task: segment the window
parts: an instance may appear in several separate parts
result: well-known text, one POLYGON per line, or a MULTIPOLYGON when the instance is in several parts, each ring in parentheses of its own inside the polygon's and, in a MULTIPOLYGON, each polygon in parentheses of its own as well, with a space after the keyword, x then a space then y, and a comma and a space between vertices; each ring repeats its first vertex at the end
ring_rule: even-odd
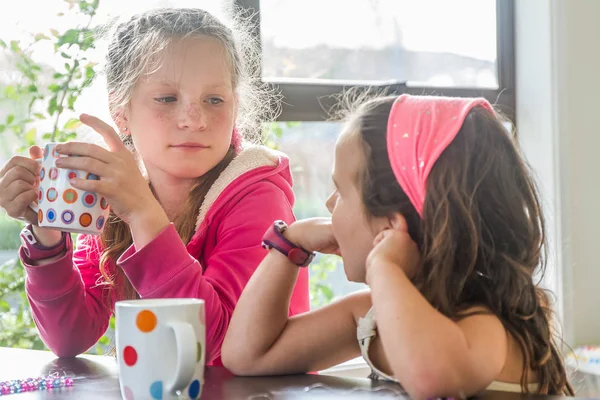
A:
POLYGON ((261 37, 263 60, 263 77, 275 80, 283 78, 300 79, 382 82, 389 81, 413 82, 421 86, 498 88, 496 68, 496 33, 495 0, 461 0, 457 1, 437 0, 360 0, 349 3, 344 0, 261 0, 261 37))
MULTIPOLYGON (((284 97, 283 111, 277 123, 268 125, 267 130, 278 133, 278 147, 290 157, 295 183, 296 202, 295 211, 299 218, 329 215, 324 204, 332 189, 330 173, 332 167, 335 141, 340 128, 339 123, 327 122, 329 109, 335 104, 335 95, 354 87, 378 87, 390 93, 427 94, 457 96, 484 96, 513 121, 515 108, 514 69, 513 0, 324 0, 235 0, 237 5, 249 11, 259 29, 254 32, 260 36, 263 80, 278 88, 284 97)), ((326 275, 325 283, 336 297, 365 286, 347 282, 340 263, 333 271, 324 271, 319 265, 310 272, 312 277, 321 279, 326 275)), ((324 299, 314 294, 313 307, 322 304, 324 299)))

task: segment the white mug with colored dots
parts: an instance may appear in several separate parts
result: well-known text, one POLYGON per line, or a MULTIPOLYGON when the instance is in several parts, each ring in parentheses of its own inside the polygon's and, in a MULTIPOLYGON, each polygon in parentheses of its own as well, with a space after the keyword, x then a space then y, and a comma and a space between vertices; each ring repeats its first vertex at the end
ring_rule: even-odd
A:
POLYGON ((199 399, 203 383, 205 360, 205 322, 204 301, 199 299, 180 298, 182 299, 149 299, 118 301, 116 305, 116 341, 120 386, 123 399, 128 400, 155 399, 171 400, 180 398, 199 399))
POLYGON ((86 192, 75 188, 70 185, 70 178, 93 179, 98 181, 99 176, 79 170, 60 169, 56 167, 55 162, 58 157, 66 157, 55 152, 56 143, 47 143, 44 148, 42 159, 35 160, 42 164, 39 178, 38 201, 29 206, 38 214, 38 225, 66 232, 90 234, 101 234, 110 212, 106 199, 92 192, 86 192))

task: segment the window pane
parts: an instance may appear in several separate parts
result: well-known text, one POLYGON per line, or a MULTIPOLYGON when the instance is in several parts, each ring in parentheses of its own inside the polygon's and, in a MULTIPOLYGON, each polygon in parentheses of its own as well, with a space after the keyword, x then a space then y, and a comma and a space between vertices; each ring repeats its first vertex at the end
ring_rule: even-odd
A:
MULTIPOLYGON (((341 124, 334 122, 280 122, 269 124, 267 131, 276 132, 279 137, 276 141, 277 148, 289 156, 294 180, 294 190, 296 197, 294 211, 298 219, 326 216, 330 215, 325 205, 327 199, 334 189, 331 176, 334 158, 334 151, 336 139, 341 128, 341 124)), ((311 285, 311 308, 319 307, 336 298, 366 287, 367 285, 349 282, 346 278, 341 260, 337 257, 331 256, 319 256, 310 267, 311 285)))
POLYGON ((496 47, 496 0, 319 0, 261 0, 261 31, 263 51, 263 77, 271 80, 292 79, 312 79, 378 81, 407 81, 425 86, 497 88, 496 47))

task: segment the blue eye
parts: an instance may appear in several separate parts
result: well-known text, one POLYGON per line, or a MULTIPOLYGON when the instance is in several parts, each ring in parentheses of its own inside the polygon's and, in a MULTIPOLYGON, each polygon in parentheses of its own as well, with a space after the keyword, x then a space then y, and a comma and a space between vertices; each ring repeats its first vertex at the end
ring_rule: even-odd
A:
POLYGON ((160 97, 155 99, 157 102, 162 103, 169 103, 174 102, 177 100, 176 97, 172 96, 167 96, 163 97, 160 97))
POLYGON ((212 97, 207 100, 208 103, 212 105, 219 105, 225 102, 221 99, 216 97, 212 97))

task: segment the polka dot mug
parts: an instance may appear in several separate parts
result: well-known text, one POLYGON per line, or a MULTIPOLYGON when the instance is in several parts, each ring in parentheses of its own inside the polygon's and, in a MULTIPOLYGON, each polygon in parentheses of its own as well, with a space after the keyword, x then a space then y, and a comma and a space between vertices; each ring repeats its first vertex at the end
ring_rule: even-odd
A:
POLYGON ((200 398, 203 383, 205 360, 205 311, 203 299, 149 299, 118 301, 116 305, 116 343, 120 385, 122 397, 126 400, 155 399, 171 400, 183 398, 195 400, 200 398))
POLYGON ((75 188, 70 185, 70 178, 77 178, 98 180, 99 176, 79 170, 70 170, 57 168, 55 164, 56 159, 65 156, 57 154, 55 150, 56 143, 47 143, 44 148, 42 159, 37 160, 42 166, 39 178, 38 197, 37 203, 29 205, 38 215, 38 226, 46 227, 73 233, 101 234, 110 212, 106 199, 92 192, 86 192, 75 188))

